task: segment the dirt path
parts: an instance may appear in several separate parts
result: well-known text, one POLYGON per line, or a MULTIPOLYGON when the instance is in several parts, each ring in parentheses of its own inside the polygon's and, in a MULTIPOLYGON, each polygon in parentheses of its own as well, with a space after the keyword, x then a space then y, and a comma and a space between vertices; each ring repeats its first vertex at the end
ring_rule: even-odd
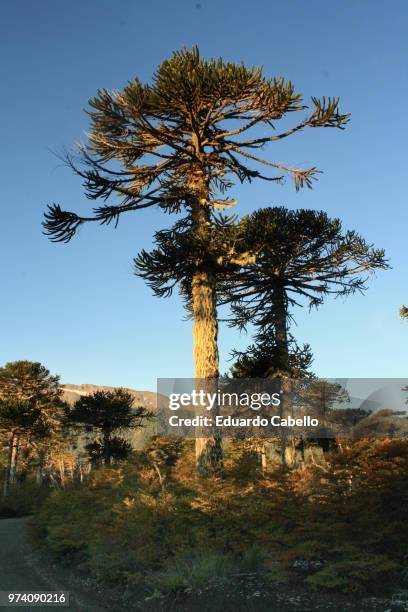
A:
MULTIPOLYGON (((36 611, 53 609, 68 610, 85 610, 95 612, 106 610, 85 593, 81 592, 73 583, 72 578, 64 569, 55 570, 48 564, 42 563, 37 555, 30 549, 25 540, 25 526, 27 519, 18 518, 0 519, 0 590, 7 591, 70 591, 70 607, 32 606, 25 606, 19 609, 36 611)), ((1 611, 15 611, 19 608, 11 607, 0 607, 1 611)))

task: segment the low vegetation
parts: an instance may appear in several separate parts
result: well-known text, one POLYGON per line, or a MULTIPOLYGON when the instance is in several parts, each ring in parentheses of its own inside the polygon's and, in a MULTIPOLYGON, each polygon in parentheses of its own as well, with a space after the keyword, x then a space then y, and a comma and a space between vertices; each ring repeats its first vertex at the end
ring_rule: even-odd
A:
MULTIPOLYGON (((193 447, 185 442, 176 463, 170 467, 163 466, 165 488, 145 451, 136 452, 125 462, 114 467, 102 467, 94 472, 86 484, 52 492, 42 505, 34 521, 33 536, 61 559, 77 564, 104 585, 119 586, 129 595, 137 593, 145 598, 155 597, 180 598, 226 580, 236 581, 240 576, 255 574, 271 585, 302 585, 307 589, 359 595, 386 593, 407 584, 406 542, 408 537, 408 525, 406 520, 408 467, 408 445, 407 441, 365 439, 357 443, 345 441, 338 450, 326 455, 324 466, 303 466, 290 470, 278 468, 263 476, 257 469, 247 450, 231 452, 223 479, 198 480, 189 466, 193 465, 193 447)), ((169 449, 174 451, 175 442, 168 440, 169 449)))

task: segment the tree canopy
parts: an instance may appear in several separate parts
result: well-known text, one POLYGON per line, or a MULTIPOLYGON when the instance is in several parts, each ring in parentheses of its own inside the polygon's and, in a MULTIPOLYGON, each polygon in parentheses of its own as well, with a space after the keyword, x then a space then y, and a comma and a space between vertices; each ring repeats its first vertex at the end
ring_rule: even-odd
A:
POLYGON ((6 363, 0 370, 0 433, 7 441, 8 452, 5 478, 4 483, 4 496, 8 496, 9 484, 13 484, 17 468, 18 455, 23 446, 27 451, 31 446, 38 449, 45 440, 55 437, 59 432, 61 424, 62 411, 65 405, 59 385, 59 377, 51 375, 49 371, 41 363, 22 360, 6 363))
POLYGON ((23 360, 6 363, 0 370, 0 399, 7 402, 11 405, 30 407, 38 412, 43 429, 54 429, 58 426, 65 404, 59 382, 59 376, 51 374, 49 370, 40 363, 23 360))
POLYGON ((88 143, 80 147, 77 156, 66 154, 65 159, 74 171, 83 179, 86 197, 92 200, 102 199, 106 203, 95 208, 91 217, 62 210, 58 203, 49 206, 44 225, 46 233, 55 241, 69 241, 84 222, 95 221, 103 224, 116 223, 122 213, 157 205, 168 212, 179 212, 183 206, 190 210, 195 198, 206 208, 223 208, 236 202, 223 196, 236 180, 242 182, 260 178, 270 181, 281 181, 287 173, 294 178, 296 188, 310 187, 318 171, 315 167, 303 169, 275 162, 257 154, 268 144, 288 137, 306 128, 323 127, 344 128, 350 116, 339 112, 339 98, 311 98, 312 109, 289 129, 277 132, 275 123, 289 113, 297 113, 309 110, 292 83, 282 78, 267 78, 261 69, 212 59, 208 61, 201 57, 197 48, 178 50, 156 70, 151 84, 143 84, 136 78, 120 91, 98 90, 97 95, 89 101, 90 130, 88 143), (118 203, 107 204, 113 196, 118 203), (259 170, 259 166, 265 167, 265 174, 259 170))
POLYGON ((102 437, 88 444, 88 451, 93 458, 103 457, 105 463, 109 463, 112 457, 117 458, 123 458, 130 452, 131 446, 122 437, 112 434, 121 433, 128 430, 142 427, 147 419, 151 418, 152 414, 142 406, 134 407, 134 398, 130 392, 124 389, 119 388, 112 391, 101 390, 89 395, 81 396, 73 406, 67 407, 65 414, 66 422, 70 425, 84 430, 89 433, 99 431, 102 437))
POLYGON ((236 322, 243 325, 250 314, 257 314, 257 319, 270 320, 272 297, 275 286, 282 285, 285 289, 288 306, 302 305, 319 306, 328 294, 338 296, 366 290, 368 275, 377 269, 386 269, 388 265, 383 249, 377 249, 370 245, 356 231, 343 231, 341 221, 337 219, 330 219, 325 212, 310 210, 289 210, 282 207, 261 209, 242 219, 241 224, 246 249, 256 256, 246 266, 236 269, 236 274, 226 278, 222 288, 224 300, 235 303, 236 322))
POLYGON ((251 322, 257 331, 256 338, 261 349, 270 348, 275 370, 290 373, 292 369, 289 346, 294 346, 293 357, 304 356, 300 365, 300 371, 308 365, 308 347, 299 350, 289 330, 289 324, 292 316, 290 308, 307 304, 311 307, 321 305, 326 295, 343 296, 367 289, 368 275, 378 269, 386 269, 388 264, 383 250, 375 248, 354 231, 343 231, 340 219, 330 219, 325 212, 309 210, 288 210, 282 207, 259 209, 241 220, 240 229, 243 244, 248 252, 254 255, 245 265, 236 267, 221 279, 219 292, 221 303, 231 303, 232 313, 230 324, 243 329, 251 322))

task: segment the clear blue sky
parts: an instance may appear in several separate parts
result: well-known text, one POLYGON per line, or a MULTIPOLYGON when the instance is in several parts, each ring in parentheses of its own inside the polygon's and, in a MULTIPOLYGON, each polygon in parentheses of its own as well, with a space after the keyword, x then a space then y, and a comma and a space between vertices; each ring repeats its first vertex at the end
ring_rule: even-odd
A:
MULTIPOLYGON (((366 295, 327 301, 317 312, 297 311, 295 334, 301 342, 310 342, 315 355, 314 369, 320 376, 343 377, 405 376, 408 350, 408 325, 398 318, 399 305, 408 301, 406 237, 408 228, 406 177, 408 132, 406 119, 408 42, 407 35, 408 10, 407 0, 385 2, 381 0, 290 0, 286 2, 226 0, 153 0, 146 2, 131 0, 40 0, 3 0, 1 23, 1 101, 2 133, 0 250, 1 275, 0 364, 17 359, 39 360, 70 383, 96 383, 154 390, 157 377, 192 376, 191 322, 186 323, 179 299, 157 300, 143 282, 132 275, 132 259, 142 247, 149 248, 154 230, 164 226, 169 220, 154 210, 132 214, 122 221, 117 230, 88 225, 69 245, 50 244, 40 231, 45 204, 58 201, 65 207, 85 212, 90 203, 83 196, 80 181, 58 162, 53 153, 84 139, 88 121, 82 109, 99 87, 120 88, 136 75, 148 82, 157 64, 178 48, 198 44, 202 54, 264 67, 266 74, 290 78, 306 100, 312 95, 340 95, 342 109, 353 114, 347 130, 309 130, 271 148, 269 155, 277 161, 315 165, 324 171, 312 192, 296 192, 290 182, 283 186, 259 184, 233 190, 241 213, 266 205, 322 209, 342 219, 346 228, 358 230, 368 241, 385 248, 394 268, 374 278, 366 295)), ((224 372, 231 347, 245 347, 248 339, 222 327, 219 341, 224 372)))

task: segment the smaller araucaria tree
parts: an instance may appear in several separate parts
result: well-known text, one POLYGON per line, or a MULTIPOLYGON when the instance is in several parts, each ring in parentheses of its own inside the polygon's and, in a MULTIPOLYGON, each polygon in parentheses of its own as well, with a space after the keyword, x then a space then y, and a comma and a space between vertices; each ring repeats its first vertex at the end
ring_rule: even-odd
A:
POLYGON ((66 408, 66 422, 71 426, 89 433, 97 433, 96 439, 88 445, 88 451, 92 459, 101 458, 106 465, 110 464, 113 458, 122 459, 130 452, 131 448, 125 439, 117 434, 122 434, 127 430, 142 428, 146 422, 153 415, 143 407, 134 407, 134 398, 131 393, 126 390, 119 388, 112 391, 101 390, 89 395, 80 397, 73 406, 66 408))
POLYGON ((235 270, 225 276, 220 288, 221 302, 231 304, 233 316, 230 324, 243 328, 250 323, 254 324, 259 337, 264 343, 268 336, 273 339, 275 371, 291 376, 290 347, 292 339, 288 332, 291 316, 290 308, 297 305, 320 306, 327 295, 343 296, 357 292, 365 292, 368 275, 378 269, 389 268, 383 250, 374 248, 354 231, 343 231, 340 219, 330 219, 326 213, 310 210, 288 210, 282 207, 260 209, 241 220, 240 224, 243 238, 240 247, 255 255, 243 266, 236 266, 235 270))

